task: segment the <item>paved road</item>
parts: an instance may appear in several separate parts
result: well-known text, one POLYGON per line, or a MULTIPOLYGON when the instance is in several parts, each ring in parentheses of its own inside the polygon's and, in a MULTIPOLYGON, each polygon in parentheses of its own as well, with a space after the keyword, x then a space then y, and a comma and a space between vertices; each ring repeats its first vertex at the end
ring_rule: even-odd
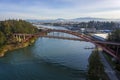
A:
POLYGON ((104 66, 105 71, 108 76, 110 80, 119 80, 118 77, 117 77, 115 72, 107 61, 101 51, 99 51, 99 54, 101 58, 101 60, 104 66))

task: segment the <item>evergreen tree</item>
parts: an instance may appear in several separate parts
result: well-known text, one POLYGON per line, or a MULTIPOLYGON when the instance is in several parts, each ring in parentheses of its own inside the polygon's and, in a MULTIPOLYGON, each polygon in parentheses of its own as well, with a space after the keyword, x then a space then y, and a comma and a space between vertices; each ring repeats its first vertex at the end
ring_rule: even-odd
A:
POLYGON ((4 44, 6 40, 5 36, 0 30, 0 46, 4 44))
POLYGON ((3 45, 7 39, 8 39, 13 35, 11 34, 18 33, 24 33, 33 34, 39 31, 38 30, 38 29, 30 23, 22 20, 8 20, 4 21, 0 21, 0 45, 3 45))

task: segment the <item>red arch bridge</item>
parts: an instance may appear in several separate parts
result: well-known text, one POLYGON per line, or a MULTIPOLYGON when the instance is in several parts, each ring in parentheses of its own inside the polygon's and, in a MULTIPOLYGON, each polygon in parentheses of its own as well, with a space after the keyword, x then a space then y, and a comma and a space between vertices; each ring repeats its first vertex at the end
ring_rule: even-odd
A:
POLYGON ((32 38, 33 37, 40 37, 55 38, 61 39, 76 40, 81 41, 82 40, 93 43, 94 45, 95 43, 95 45, 100 47, 110 55, 116 59, 120 61, 120 56, 119 51, 120 43, 112 42, 102 41, 98 41, 87 35, 72 31, 68 30, 64 30, 50 29, 45 29, 47 30, 42 30, 41 32, 34 34, 25 34, 17 33, 13 34, 13 36, 17 41, 21 42, 25 42, 32 38), (63 35, 65 34, 62 35, 58 33, 65 33, 70 34, 75 36, 77 37, 70 37, 63 35), (110 48, 109 47, 108 45, 117 47, 116 51, 115 51, 110 48), (47 35, 48 33, 52 33, 51 32, 53 33, 51 35, 47 35))

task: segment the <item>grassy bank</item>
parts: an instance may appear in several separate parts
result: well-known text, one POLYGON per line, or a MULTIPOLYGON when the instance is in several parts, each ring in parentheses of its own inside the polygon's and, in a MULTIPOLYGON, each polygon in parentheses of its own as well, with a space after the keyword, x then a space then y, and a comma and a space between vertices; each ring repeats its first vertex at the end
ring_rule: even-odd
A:
POLYGON ((98 50, 94 50, 90 56, 89 59, 89 63, 88 76, 88 80, 109 80, 107 76, 104 71, 104 67, 101 61, 100 62, 100 57, 98 53, 98 50))
POLYGON ((112 60, 112 57, 108 54, 104 52, 104 54, 103 54, 111 66, 115 71, 118 78, 120 79, 120 63, 117 62, 112 60))
POLYGON ((5 45, 0 48, 0 57, 3 57, 6 53, 6 52, 17 49, 22 48, 29 46, 34 43, 37 38, 35 37, 32 38, 28 41, 24 43, 20 42, 22 43, 18 42, 10 43, 5 45))

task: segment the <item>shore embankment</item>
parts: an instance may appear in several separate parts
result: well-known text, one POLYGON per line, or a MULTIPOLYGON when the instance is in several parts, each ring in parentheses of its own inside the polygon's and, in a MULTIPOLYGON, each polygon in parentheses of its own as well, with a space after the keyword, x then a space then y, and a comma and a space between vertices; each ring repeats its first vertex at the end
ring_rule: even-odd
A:
POLYGON ((24 42, 15 42, 7 44, 6 44, 0 47, 0 57, 1 57, 5 56, 6 52, 18 49, 26 47, 31 45, 35 42, 37 38, 35 37, 32 38, 28 40, 29 41, 22 43, 24 42))

